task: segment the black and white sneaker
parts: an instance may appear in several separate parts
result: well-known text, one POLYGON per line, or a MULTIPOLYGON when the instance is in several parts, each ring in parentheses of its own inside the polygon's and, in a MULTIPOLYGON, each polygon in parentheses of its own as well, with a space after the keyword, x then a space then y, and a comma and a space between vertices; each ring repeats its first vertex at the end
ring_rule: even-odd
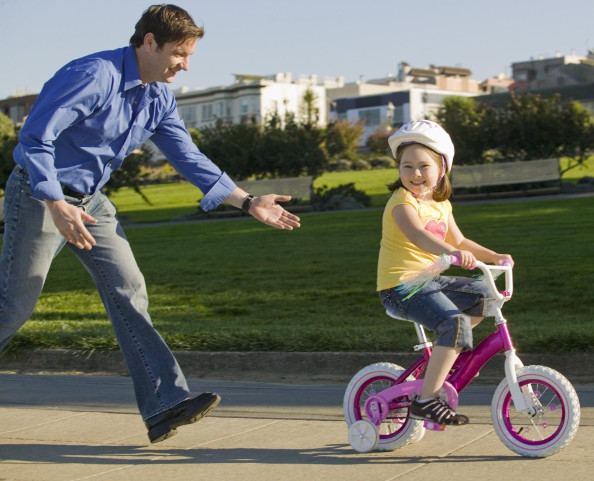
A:
POLYGON ((446 402, 438 398, 422 402, 420 402, 416 399, 412 401, 410 408, 410 416, 415 419, 428 420, 440 425, 464 425, 469 423, 469 419, 467 416, 456 413, 446 402))

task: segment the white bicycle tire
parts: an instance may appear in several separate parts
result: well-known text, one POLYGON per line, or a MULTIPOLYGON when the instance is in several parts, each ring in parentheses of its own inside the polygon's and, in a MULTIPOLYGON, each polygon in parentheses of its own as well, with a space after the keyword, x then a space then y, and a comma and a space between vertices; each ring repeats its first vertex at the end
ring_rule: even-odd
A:
POLYGON ((532 386, 537 398, 542 401, 542 414, 532 417, 525 413, 519 413, 515 411, 506 378, 501 381, 493 396, 491 407, 491 416, 496 433, 503 443, 512 451, 526 457, 546 457, 558 452, 570 443, 577 433, 580 419, 580 406, 578 396, 570 382, 560 373, 550 368, 543 366, 526 366, 518 370, 517 375, 518 381, 521 386, 532 386))
MULTIPOLYGON (((376 363, 361 369, 351 380, 346 389, 343 401, 343 409, 346 423, 349 427, 353 424, 365 418, 362 414, 362 405, 365 390, 374 388, 374 382, 383 384, 382 390, 393 384, 406 371, 401 366, 390 363, 376 363)), ((385 422, 380 426, 378 443, 375 449, 379 451, 392 451, 418 441, 424 436, 425 430, 423 426, 423 421, 412 419, 407 414, 397 422, 393 419, 389 422, 385 422), (399 428, 394 430, 391 428, 399 428)), ((408 381, 415 380, 413 376, 409 376, 408 381)))

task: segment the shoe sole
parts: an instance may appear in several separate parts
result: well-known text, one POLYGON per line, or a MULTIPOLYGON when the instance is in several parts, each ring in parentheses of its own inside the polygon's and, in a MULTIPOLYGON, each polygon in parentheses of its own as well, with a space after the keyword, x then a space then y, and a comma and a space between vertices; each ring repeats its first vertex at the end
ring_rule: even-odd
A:
POLYGON ((157 426, 150 430, 149 429, 148 435, 151 445, 160 442, 177 434, 176 428, 183 425, 192 424, 200 420, 213 410, 219 403, 221 399, 218 395, 215 394, 211 402, 193 416, 187 419, 169 424, 165 424, 157 426))
POLYGON ((409 417, 416 420, 424 421, 428 421, 437 425, 442 426, 463 426, 469 424, 470 424, 469 419, 467 422, 460 424, 452 424, 442 423, 432 420, 431 418, 423 417, 419 415, 415 415, 411 413, 410 415, 409 413, 409 417))
POLYGON ((192 424, 200 420, 217 407, 221 399, 216 393, 213 400, 206 406, 192 417, 182 421, 169 425, 174 431, 177 427, 188 424, 192 424))

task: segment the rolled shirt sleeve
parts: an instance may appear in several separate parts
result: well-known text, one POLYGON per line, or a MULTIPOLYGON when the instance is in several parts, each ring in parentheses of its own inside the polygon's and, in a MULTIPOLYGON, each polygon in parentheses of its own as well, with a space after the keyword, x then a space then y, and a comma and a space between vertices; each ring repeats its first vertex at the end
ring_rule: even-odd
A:
POLYGON ((204 196, 200 203, 200 207, 205 211, 211 210, 225 200, 237 186, 226 173, 225 173, 198 149, 184 125, 183 120, 179 117, 175 103, 173 99, 168 113, 160 122, 151 140, 162 152, 174 168, 190 182, 201 190, 204 196))

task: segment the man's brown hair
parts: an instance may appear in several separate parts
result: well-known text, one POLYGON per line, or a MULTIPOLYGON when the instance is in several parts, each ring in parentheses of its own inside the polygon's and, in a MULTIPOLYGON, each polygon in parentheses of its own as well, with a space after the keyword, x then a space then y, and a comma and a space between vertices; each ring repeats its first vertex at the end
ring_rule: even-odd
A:
POLYGON ((204 35, 204 28, 196 26, 188 12, 181 8, 171 4, 163 4, 161 5, 152 5, 145 11, 135 27, 135 31, 130 40, 130 45, 136 48, 140 47, 144 43, 144 38, 147 33, 152 33, 158 46, 160 47, 169 42, 176 43, 182 43, 186 40, 192 38, 202 38, 204 35))

